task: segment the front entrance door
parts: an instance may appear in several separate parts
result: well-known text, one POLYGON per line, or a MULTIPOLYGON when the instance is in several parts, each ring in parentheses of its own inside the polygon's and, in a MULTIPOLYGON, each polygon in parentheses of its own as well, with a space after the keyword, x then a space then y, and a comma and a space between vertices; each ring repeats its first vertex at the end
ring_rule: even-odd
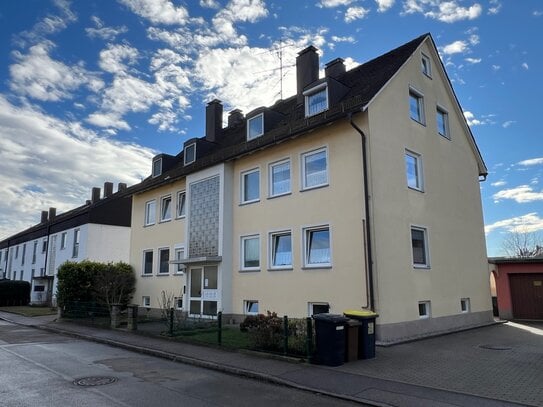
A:
POLYGON ((218 288, 218 266, 200 266, 198 267, 191 267, 189 273, 189 314, 193 317, 204 317, 209 318, 217 316, 218 288))

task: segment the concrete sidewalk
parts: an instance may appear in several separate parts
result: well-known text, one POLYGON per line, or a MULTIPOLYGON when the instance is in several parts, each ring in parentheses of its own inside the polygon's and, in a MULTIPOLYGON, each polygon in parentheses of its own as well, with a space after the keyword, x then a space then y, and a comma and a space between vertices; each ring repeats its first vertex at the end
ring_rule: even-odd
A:
POLYGON ((166 339, 143 336, 121 330, 111 330, 54 321, 54 316, 29 318, 7 313, 0 312, 0 319, 135 351, 194 365, 359 402, 380 406, 480 406, 543 405, 543 336, 539 335, 543 325, 528 327, 533 332, 515 326, 498 325, 386 348, 377 348, 377 359, 354 362, 334 368, 278 360, 241 352, 235 352, 189 344, 166 339), (495 347, 512 348, 507 350, 491 350, 494 343, 495 347), (486 349, 478 345, 489 345, 486 349), (504 387, 504 381, 510 384, 504 387))

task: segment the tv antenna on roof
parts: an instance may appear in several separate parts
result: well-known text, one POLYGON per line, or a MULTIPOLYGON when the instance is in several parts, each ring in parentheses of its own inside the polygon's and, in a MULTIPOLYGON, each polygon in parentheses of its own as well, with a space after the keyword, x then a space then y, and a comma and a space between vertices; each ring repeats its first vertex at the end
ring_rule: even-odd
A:
MULTIPOLYGON (((288 47, 292 47, 292 44, 284 44, 282 39, 279 40, 279 45, 269 50, 265 51, 271 53, 279 59, 279 67, 261 71, 255 73, 255 74, 269 72, 273 72, 279 70, 279 79, 278 83, 280 84, 280 92, 279 90, 280 99, 283 99, 283 80, 286 75, 285 68, 290 68, 296 65, 295 64, 285 65, 283 63, 284 53, 283 55, 283 50, 288 47)), ((276 83, 274 87, 277 85, 276 83)))

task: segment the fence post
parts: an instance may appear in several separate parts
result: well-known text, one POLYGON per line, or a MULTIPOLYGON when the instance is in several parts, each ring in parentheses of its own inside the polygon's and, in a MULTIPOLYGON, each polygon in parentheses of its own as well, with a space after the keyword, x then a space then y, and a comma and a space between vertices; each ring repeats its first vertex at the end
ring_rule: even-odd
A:
POLYGON ((174 318, 174 308, 172 307, 170 308, 169 321, 169 335, 172 336, 173 336, 174 318))
POLYGON ((222 344, 222 313, 220 310, 217 315, 218 323, 218 343, 220 347, 222 344))
POLYGON ((283 344, 283 351, 284 355, 287 355, 288 351, 288 334, 289 336, 288 327, 288 316, 285 315, 283 318, 283 329, 284 333, 283 344))
POLYGON ((132 305, 128 305, 128 309, 127 314, 128 312, 127 329, 130 330, 137 330, 138 306, 139 305, 133 304, 132 305))
POLYGON ((120 316, 120 304, 112 304, 111 307, 111 315, 110 313, 111 319, 110 324, 113 329, 117 328, 121 325, 119 320, 120 316))
POLYGON ((313 333, 312 324, 312 320, 309 316, 306 319, 306 348, 307 358, 308 362, 311 362, 312 355, 313 333))

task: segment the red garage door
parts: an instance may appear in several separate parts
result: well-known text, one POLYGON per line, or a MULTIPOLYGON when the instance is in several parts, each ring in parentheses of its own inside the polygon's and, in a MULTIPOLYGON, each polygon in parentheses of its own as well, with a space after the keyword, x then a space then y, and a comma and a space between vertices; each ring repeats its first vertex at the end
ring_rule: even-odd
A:
POLYGON ((510 283, 510 287, 514 318, 523 319, 543 319, 543 274, 509 274, 510 283))

